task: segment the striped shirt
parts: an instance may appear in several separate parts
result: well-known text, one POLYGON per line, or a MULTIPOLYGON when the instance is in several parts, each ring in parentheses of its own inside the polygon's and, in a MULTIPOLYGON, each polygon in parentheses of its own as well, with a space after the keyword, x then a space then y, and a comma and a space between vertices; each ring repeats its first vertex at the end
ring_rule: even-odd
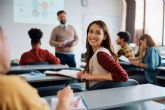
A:
POLYGON ((113 57, 104 52, 98 52, 97 55, 98 63, 105 69, 110 72, 114 81, 126 81, 128 80, 128 76, 125 70, 121 67, 119 63, 113 59, 113 57))
MULTIPOLYGON (((89 74, 96 74, 98 75, 109 74, 111 73, 113 81, 117 81, 121 82, 122 81, 126 81, 128 80, 128 76, 125 70, 121 67, 119 63, 114 60, 110 53, 108 49, 101 47, 103 48, 99 48, 94 54, 91 58, 89 62, 89 74)), ((95 84, 99 82, 100 81, 89 81, 89 86, 93 86, 95 84)))

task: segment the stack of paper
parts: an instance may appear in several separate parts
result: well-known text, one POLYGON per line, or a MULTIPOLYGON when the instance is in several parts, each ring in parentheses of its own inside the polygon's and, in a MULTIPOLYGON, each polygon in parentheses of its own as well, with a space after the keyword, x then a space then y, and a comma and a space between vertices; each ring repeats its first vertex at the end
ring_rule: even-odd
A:
POLYGON ((44 73, 48 75, 60 75, 67 76, 75 78, 77 78, 77 73, 80 71, 76 70, 62 70, 60 71, 45 71, 44 73))

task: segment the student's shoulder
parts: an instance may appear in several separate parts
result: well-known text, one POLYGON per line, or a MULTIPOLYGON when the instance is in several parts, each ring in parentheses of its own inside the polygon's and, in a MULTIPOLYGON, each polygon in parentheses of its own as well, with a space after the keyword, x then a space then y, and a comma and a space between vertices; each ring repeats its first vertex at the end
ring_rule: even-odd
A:
POLYGON ((52 31, 56 31, 56 30, 60 29, 60 25, 56 25, 58 26, 54 27, 52 31))
POLYGON ((159 52, 157 47, 152 47, 148 48, 148 51, 151 52, 159 52))
POLYGON ((9 85, 18 83, 22 82, 24 83, 24 82, 19 76, 13 75, 1 75, 0 80, 1 83, 4 84, 11 84, 9 85))
POLYGON ((72 29, 75 29, 73 25, 68 24, 68 27, 72 29))
POLYGON ((25 57, 29 55, 30 51, 26 51, 28 52, 24 52, 21 56, 21 57, 25 57))
POLYGON ((98 53, 106 53, 110 55, 110 51, 107 49, 103 47, 102 47, 98 49, 97 52, 98 53))
POLYGON ((49 50, 45 49, 41 49, 39 50, 47 54, 51 53, 49 50))
POLYGON ((0 77, 0 81, 1 87, 5 87, 3 88, 7 87, 11 90, 13 89, 11 88, 16 89, 23 85, 26 85, 26 82, 22 80, 19 76, 13 75, 3 75, 0 77))

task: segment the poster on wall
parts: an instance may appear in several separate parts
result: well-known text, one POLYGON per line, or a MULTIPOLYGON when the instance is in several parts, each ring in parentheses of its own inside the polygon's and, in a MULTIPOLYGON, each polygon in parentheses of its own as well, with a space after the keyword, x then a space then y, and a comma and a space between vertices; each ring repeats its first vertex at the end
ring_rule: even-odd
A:
POLYGON ((64 0, 15 0, 13 1, 14 13, 14 22, 17 23, 22 23, 39 24, 46 24, 53 25, 58 23, 56 14, 58 10, 64 9, 64 0))

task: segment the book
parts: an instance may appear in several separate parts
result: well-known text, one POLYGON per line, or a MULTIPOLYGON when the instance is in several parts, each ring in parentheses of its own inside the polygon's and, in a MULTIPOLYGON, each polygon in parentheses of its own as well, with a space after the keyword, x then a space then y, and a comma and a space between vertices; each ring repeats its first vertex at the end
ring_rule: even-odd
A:
POLYGON ((22 79, 26 80, 40 77, 45 77, 47 76, 43 73, 41 73, 37 71, 35 72, 36 71, 31 71, 33 72, 17 75, 20 76, 22 79))
MULTIPOLYGON (((74 96, 74 97, 70 106, 71 106, 71 110, 87 110, 86 104, 85 103, 83 99, 79 96, 74 96)), ((55 110, 56 107, 58 103, 58 99, 59 98, 55 97, 51 99, 51 109, 54 110, 55 110)))
POLYGON ((130 63, 130 60, 126 57, 123 55, 119 57, 119 60, 122 61, 130 63))
POLYGON ((70 70, 64 69, 66 70, 56 71, 45 71, 44 73, 48 75, 61 75, 70 77, 75 78, 77 78, 77 73, 81 71, 75 70, 70 70))

